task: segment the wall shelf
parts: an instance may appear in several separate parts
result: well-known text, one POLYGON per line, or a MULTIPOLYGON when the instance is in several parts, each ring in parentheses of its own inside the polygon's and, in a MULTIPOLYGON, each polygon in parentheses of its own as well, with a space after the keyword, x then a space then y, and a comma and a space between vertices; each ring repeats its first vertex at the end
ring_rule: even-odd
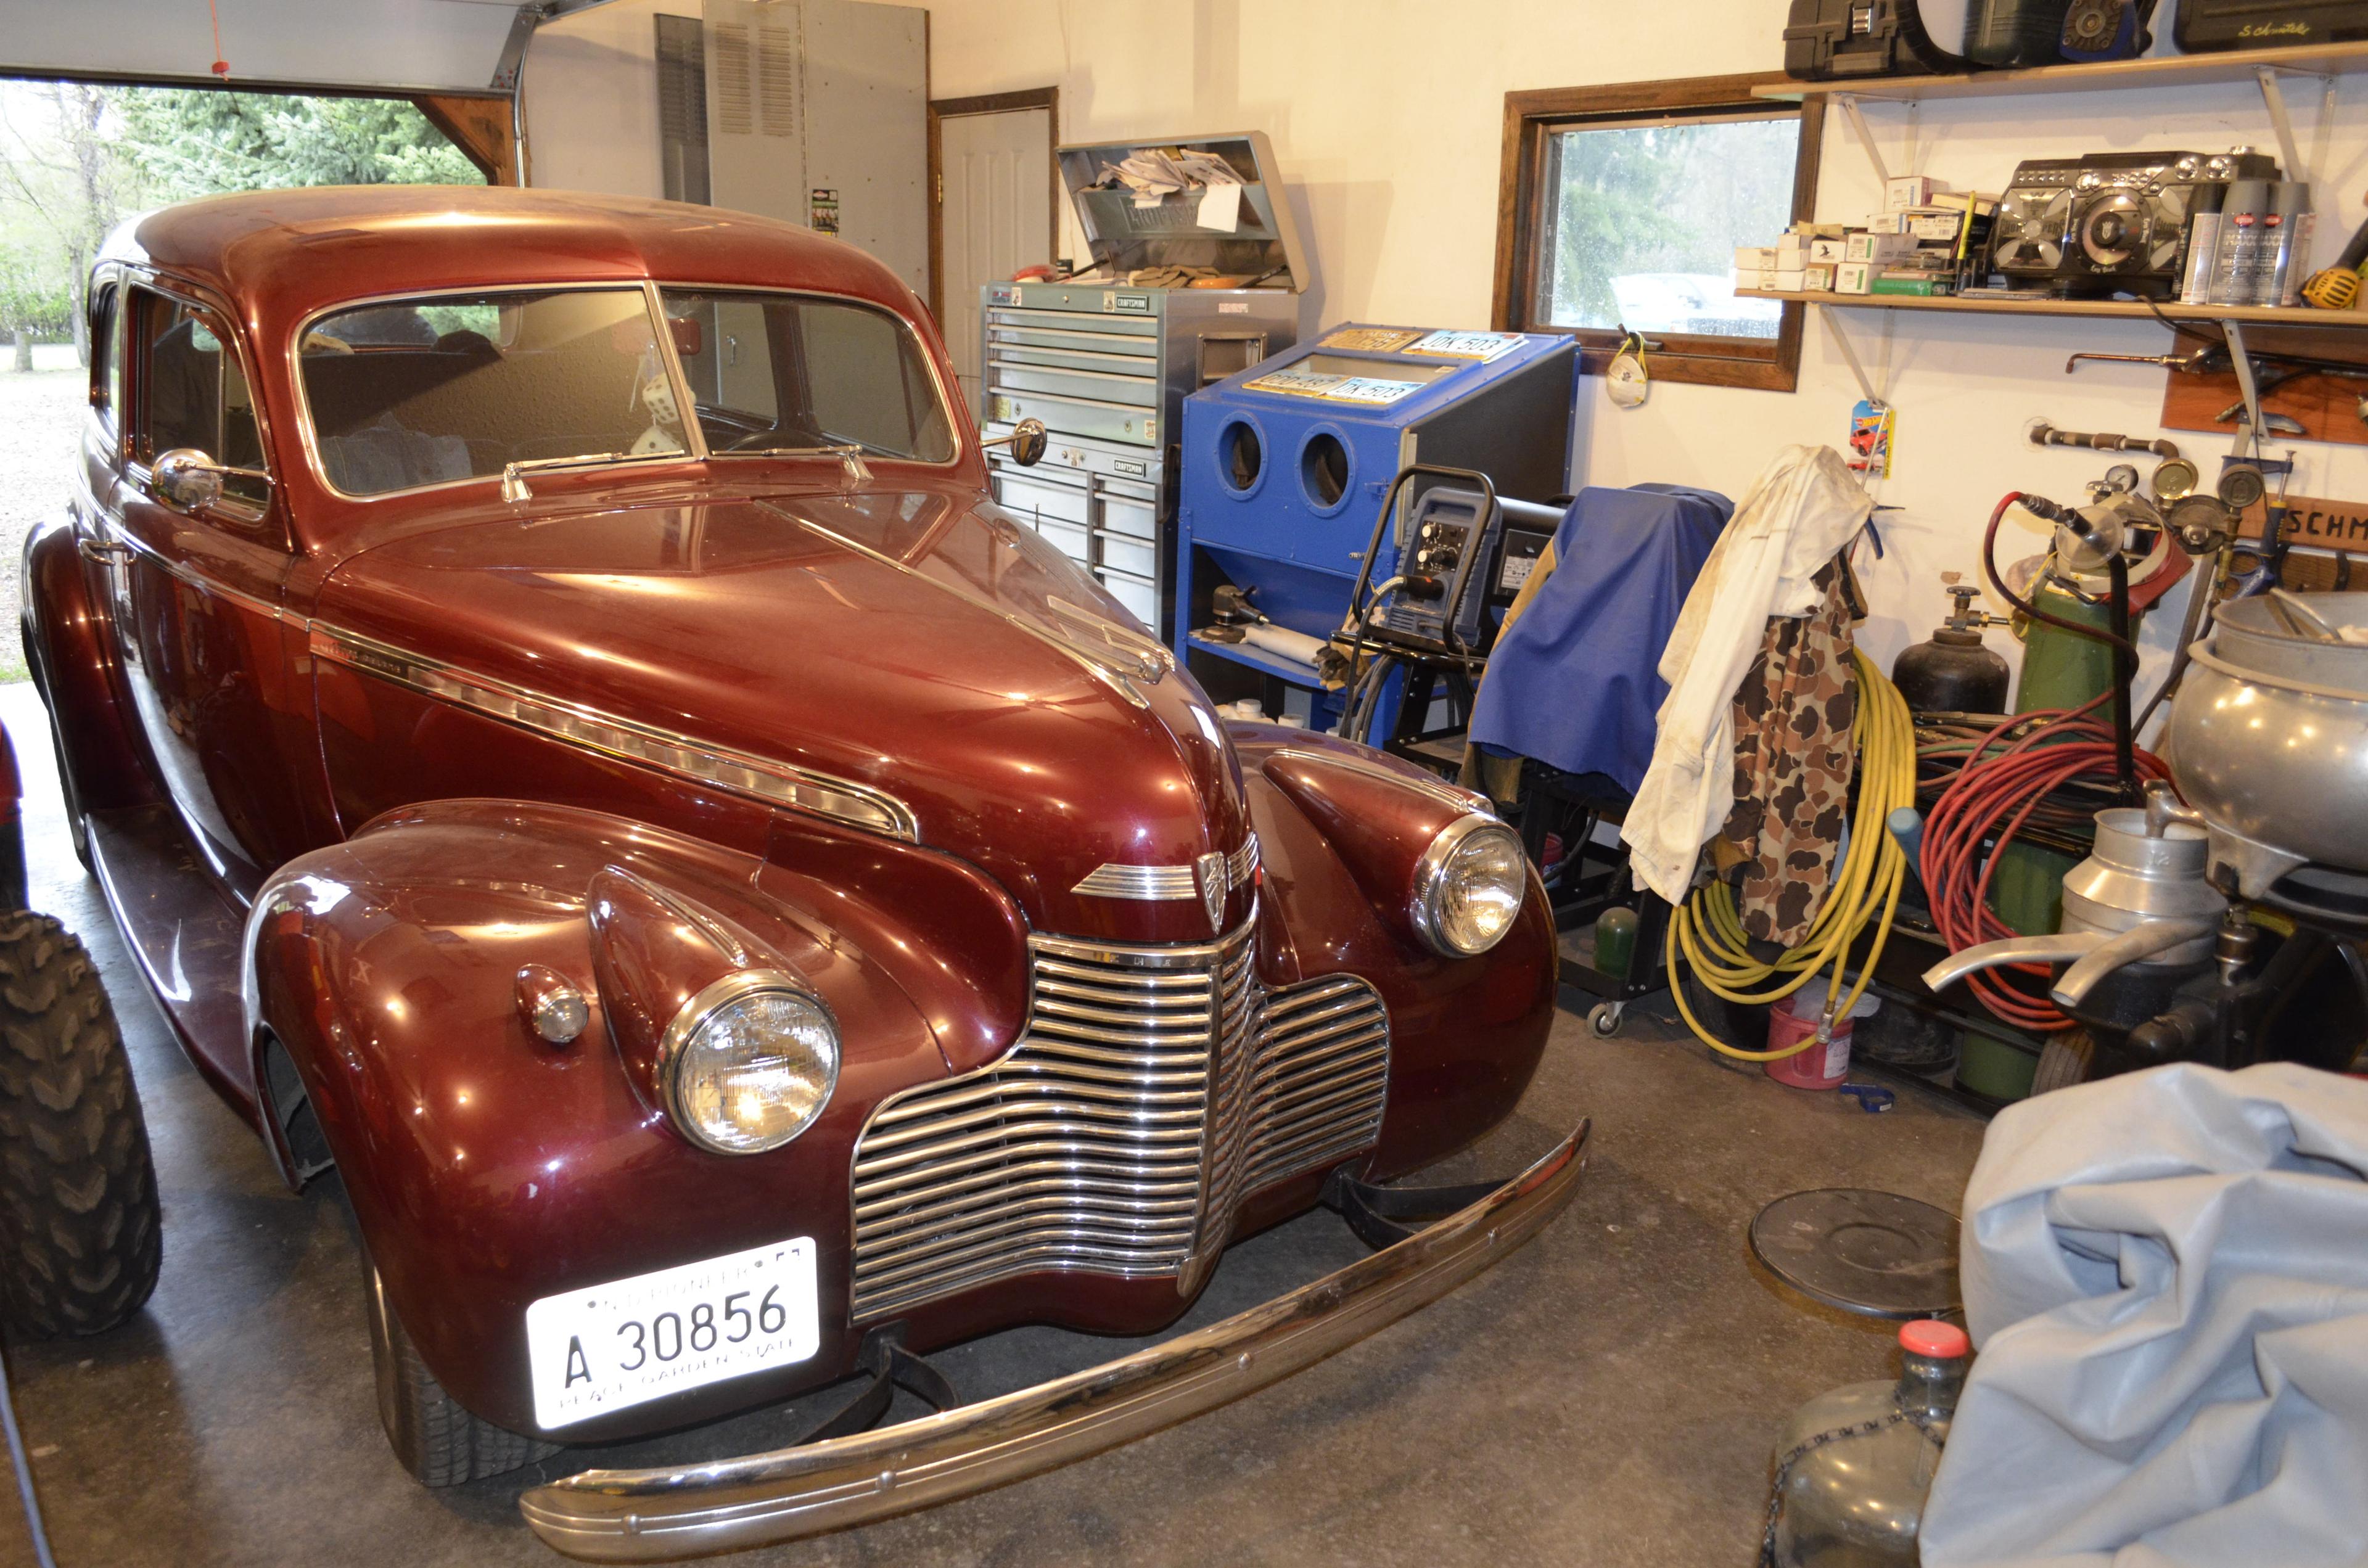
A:
POLYGON ((2260 306, 2194 306, 2165 301, 2157 308, 2137 301, 2057 299, 2035 295, 2024 298, 1868 295, 1804 290, 1784 291, 1736 289, 1736 297, 1814 304, 1835 308, 1919 311, 1960 313, 2166 320, 2175 323, 2238 323, 2246 324, 2331 327, 2368 327, 2368 310, 2340 311, 2260 306))
POLYGON ((2261 71, 2323 76, 2368 73, 2368 41, 2207 53, 2152 56, 2133 60, 1988 72, 1967 75, 1876 77, 1782 84, 1754 88, 1755 97, 1788 101, 1822 97, 1892 102, 2226 84, 2253 84, 2261 71))

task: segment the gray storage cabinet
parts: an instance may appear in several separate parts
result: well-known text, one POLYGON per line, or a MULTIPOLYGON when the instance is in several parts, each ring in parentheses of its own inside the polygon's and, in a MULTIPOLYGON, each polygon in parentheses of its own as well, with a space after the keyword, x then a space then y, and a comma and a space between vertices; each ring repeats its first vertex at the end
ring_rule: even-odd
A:
POLYGON ((1061 148, 1061 165, 1097 266, 1087 278, 1052 283, 991 283, 982 289, 982 409, 987 436, 1004 435, 1020 418, 1040 418, 1052 435, 1044 460, 1030 469, 1014 464, 1004 448, 990 451, 991 482, 996 500, 1083 565, 1164 642, 1171 637, 1175 498, 1174 457, 1183 398, 1298 341, 1305 272, 1267 139, 1258 132, 1061 148), (1131 191, 1087 188, 1102 171, 1143 147, 1181 147, 1222 156, 1245 176, 1237 228, 1229 233, 1198 226, 1199 190, 1187 190, 1153 207, 1135 206, 1131 191), (1129 273, 1166 266, 1204 267, 1265 282, 1237 289, 1127 287, 1129 273))

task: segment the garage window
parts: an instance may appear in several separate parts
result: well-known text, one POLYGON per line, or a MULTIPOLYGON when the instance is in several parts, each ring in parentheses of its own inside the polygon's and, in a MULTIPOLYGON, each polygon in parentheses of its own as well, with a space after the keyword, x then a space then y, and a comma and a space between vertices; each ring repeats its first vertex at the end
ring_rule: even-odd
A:
POLYGON ((1822 107, 1754 99, 1750 88, 1782 77, 1736 76, 1508 94, 1495 319, 1502 329, 1567 334, 1579 339, 1588 369, 1599 372, 1627 328, 1659 345, 1648 363, 1660 379, 1791 391, 1797 371, 1800 305, 1736 296, 1732 253, 1739 246, 1767 244, 1795 218, 1807 215, 1814 185, 1822 107))

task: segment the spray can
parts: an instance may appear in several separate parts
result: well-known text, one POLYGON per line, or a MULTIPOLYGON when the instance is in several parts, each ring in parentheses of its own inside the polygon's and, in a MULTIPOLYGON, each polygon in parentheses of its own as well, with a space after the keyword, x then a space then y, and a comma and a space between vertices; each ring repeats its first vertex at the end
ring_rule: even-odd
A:
POLYGON ((2311 209, 2311 189, 2306 182, 2283 182, 2277 188, 2277 202, 2281 222, 2270 283, 2260 302, 2294 307, 2300 305, 2300 287, 2308 275, 2316 213, 2311 209))
POLYGON ((2240 305, 2254 302, 2248 292, 2250 270, 2270 209, 2270 181, 2241 178, 2227 185, 2206 303, 2220 305, 2240 305))
POLYGON ((2180 301, 2191 306, 2207 303, 2226 191, 2226 184, 2217 182, 2193 187, 2189 208, 2187 245, 2184 259, 2180 301))

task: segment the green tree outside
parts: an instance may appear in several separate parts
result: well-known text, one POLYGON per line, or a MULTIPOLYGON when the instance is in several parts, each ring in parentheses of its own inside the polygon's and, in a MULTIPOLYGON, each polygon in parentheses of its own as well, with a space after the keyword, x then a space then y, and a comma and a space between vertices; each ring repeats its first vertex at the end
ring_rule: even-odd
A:
POLYGON ((483 174, 410 103, 392 99, 268 95, 218 90, 0 83, 0 337, 20 344, 15 362, 27 364, 31 339, 71 330, 84 363, 87 361, 84 298, 87 271, 108 233, 127 215, 172 202, 231 191, 339 184, 483 184, 483 174))

